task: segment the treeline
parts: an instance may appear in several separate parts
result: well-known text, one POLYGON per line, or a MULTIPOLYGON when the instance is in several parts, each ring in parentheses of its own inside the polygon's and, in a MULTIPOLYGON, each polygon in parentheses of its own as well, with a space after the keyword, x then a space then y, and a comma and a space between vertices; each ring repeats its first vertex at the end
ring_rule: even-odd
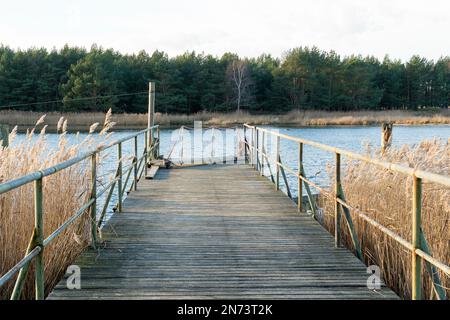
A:
POLYGON ((164 52, 156 51, 150 54, 144 51, 131 55, 125 55, 111 49, 104 49, 95 45, 88 51, 83 48, 66 46, 59 50, 48 51, 44 49, 13 50, 6 46, 0 46, 0 106, 4 108, 40 111, 104 111, 110 107, 116 112, 146 112, 148 81, 155 81, 157 86, 157 111, 171 113, 190 113, 202 111, 233 111, 239 109, 264 113, 279 113, 294 109, 353 110, 416 109, 426 107, 447 108, 450 104, 450 57, 446 56, 434 61, 414 55, 408 62, 386 58, 382 61, 372 57, 353 56, 342 57, 332 51, 326 52, 315 48, 301 47, 290 50, 280 59, 264 54, 256 58, 245 59, 229 52, 220 57, 190 52, 171 58, 164 52), (50 103, 40 104, 45 101, 56 101, 50 103))

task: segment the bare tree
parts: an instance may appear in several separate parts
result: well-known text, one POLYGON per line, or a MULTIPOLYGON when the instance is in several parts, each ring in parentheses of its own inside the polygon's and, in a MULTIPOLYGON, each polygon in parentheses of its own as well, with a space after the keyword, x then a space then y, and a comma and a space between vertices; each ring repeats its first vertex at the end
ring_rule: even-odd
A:
POLYGON ((248 103, 251 98, 251 94, 250 90, 251 80, 248 68, 247 62, 242 60, 235 60, 228 65, 227 72, 228 78, 231 84, 233 93, 233 98, 236 102, 237 108, 237 112, 239 112, 243 103, 248 103))

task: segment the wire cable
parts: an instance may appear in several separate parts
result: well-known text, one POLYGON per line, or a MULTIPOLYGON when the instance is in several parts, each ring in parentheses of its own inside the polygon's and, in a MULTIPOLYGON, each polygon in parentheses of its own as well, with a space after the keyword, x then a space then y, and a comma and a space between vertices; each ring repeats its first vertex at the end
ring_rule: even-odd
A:
POLYGON ((133 95, 148 94, 148 91, 140 91, 142 92, 126 93, 111 95, 107 95, 91 97, 87 97, 77 98, 62 100, 54 100, 41 102, 23 103, 19 103, 7 105, 0 106, 0 109, 11 108, 19 107, 30 106, 45 104, 60 103, 76 101, 84 101, 100 99, 114 97, 132 96, 133 95))

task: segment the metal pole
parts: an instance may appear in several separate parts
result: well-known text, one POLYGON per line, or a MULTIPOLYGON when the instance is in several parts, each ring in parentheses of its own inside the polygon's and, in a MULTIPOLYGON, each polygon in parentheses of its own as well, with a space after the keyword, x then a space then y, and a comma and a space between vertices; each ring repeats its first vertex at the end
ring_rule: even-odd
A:
POLYGON ((44 273, 44 257, 43 234, 43 189, 42 178, 34 181, 34 200, 35 222, 35 245, 41 247, 40 253, 36 256, 35 263, 35 296, 36 300, 43 300, 45 296, 44 273))
POLYGON ((91 157, 91 181, 92 185, 91 190, 91 199, 95 199, 91 206, 90 210, 91 226, 91 235, 92 237, 91 246, 96 249, 97 235, 96 213, 97 212, 96 201, 97 203, 96 196, 97 195, 96 188, 96 180, 97 176, 96 172, 97 170, 96 159, 97 155, 95 152, 91 157))
MULTIPOLYGON (((148 145, 149 149, 152 146, 153 142, 153 129, 149 129, 154 126, 154 121, 155 101, 155 83, 153 82, 149 82, 149 87, 148 108, 148 122, 149 136, 148 145)), ((151 154, 154 154, 154 150, 153 150, 151 154)))
POLYGON ((298 146, 298 168, 297 172, 298 176, 298 204, 297 202, 299 212, 302 212, 303 208, 302 200, 303 200, 302 180, 301 180, 300 176, 302 176, 302 172, 301 170, 303 163, 303 143, 299 143, 298 146))
POLYGON ((135 136, 134 141, 135 156, 134 161, 134 190, 137 190, 137 186, 138 168, 138 138, 139 137, 135 136))
POLYGON ((122 210, 122 143, 118 143, 118 187, 117 186, 118 192, 118 204, 117 208, 118 212, 121 212, 122 210))
MULTIPOLYGON (((421 236, 420 238, 421 230, 421 214, 422 192, 422 179, 413 176, 413 193, 412 216, 412 243, 415 249, 421 249, 421 236)), ((412 253, 412 300, 420 300, 422 297, 422 258, 416 254, 414 249, 412 253)))
POLYGON ((280 171, 279 161, 280 159, 280 138, 281 137, 277 136, 276 145, 276 162, 275 160, 276 166, 276 190, 279 190, 280 171))
POLYGON ((341 156, 338 152, 335 155, 336 160, 335 167, 335 221, 335 246, 338 247, 340 246, 340 237, 341 239, 340 230, 340 225, 341 215, 339 205, 340 205, 338 201, 337 200, 339 197, 339 193, 341 181, 341 156))

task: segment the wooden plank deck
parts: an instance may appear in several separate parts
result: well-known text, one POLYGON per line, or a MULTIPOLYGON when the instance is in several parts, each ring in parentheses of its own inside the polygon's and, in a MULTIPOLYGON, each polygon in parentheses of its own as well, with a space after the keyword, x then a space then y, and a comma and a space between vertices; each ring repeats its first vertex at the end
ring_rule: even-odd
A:
POLYGON ((366 288, 367 275, 365 266, 345 248, 334 249, 334 239, 320 225, 304 214, 299 214, 295 204, 283 194, 274 190, 273 184, 246 165, 213 165, 178 169, 160 169, 154 180, 142 179, 138 185, 138 191, 132 192, 124 202, 124 212, 115 214, 103 229, 104 244, 100 250, 89 249, 74 262, 81 267, 81 290, 67 290, 65 278, 56 286, 48 299, 260 299, 396 299, 395 293, 383 286, 378 292, 366 288))

